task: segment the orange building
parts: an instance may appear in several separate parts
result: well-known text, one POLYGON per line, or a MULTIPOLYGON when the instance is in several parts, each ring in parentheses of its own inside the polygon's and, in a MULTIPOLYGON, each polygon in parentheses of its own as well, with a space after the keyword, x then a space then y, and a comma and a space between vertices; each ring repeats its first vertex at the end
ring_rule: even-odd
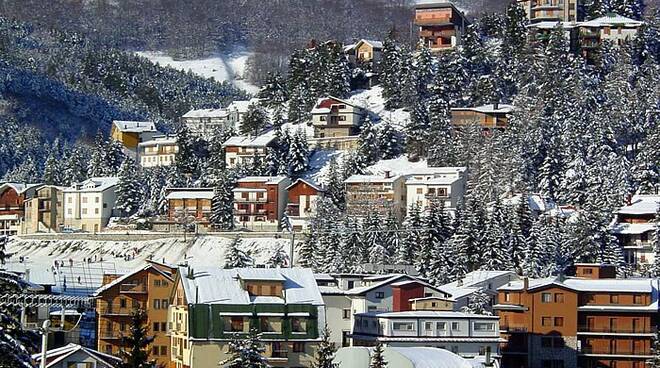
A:
POLYGON ((130 273, 117 277, 117 275, 104 275, 104 285, 96 291, 98 322, 98 350, 111 355, 117 355, 122 345, 122 337, 130 334, 131 312, 137 309, 142 309, 146 311, 148 319, 149 335, 155 337, 150 347, 150 359, 156 359, 158 364, 167 367, 170 363, 170 339, 167 333, 167 323, 169 300, 174 284, 175 269, 157 262, 150 262, 143 267, 130 273))
POLYGON ((455 108, 451 108, 451 125, 455 127, 462 127, 472 125, 479 125, 484 129, 505 129, 508 125, 508 115, 515 109, 510 105, 494 103, 496 104, 492 104, 473 107, 455 108))
POLYGON ((576 264, 574 272, 581 277, 555 277, 514 281, 498 289, 498 303, 492 307, 499 314, 502 337, 508 341, 501 346, 502 367, 515 368, 529 367, 554 368, 584 367, 639 368, 645 367, 645 361, 651 357, 651 345, 654 335, 658 310, 657 279, 614 279, 613 267, 590 264, 576 264))
POLYGON ((420 43, 430 48, 432 52, 436 52, 451 49, 461 43, 461 39, 468 22, 463 13, 450 3, 441 3, 423 3, 415 6, 415 15, 414 24, 418 27, 420 43))

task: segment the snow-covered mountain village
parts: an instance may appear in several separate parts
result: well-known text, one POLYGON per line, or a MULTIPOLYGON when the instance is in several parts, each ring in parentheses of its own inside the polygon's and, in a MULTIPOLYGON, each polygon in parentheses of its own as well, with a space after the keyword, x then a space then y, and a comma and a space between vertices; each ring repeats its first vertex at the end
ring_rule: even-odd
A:
POLYGON ((312 368, 660 368, 660 8, 656 2, 639 0, 536 0, 439 2, 431 0, 290 0, 92 1, 54 0, 49 8, 37 0, 0 0, 0 345, 0 368, 312 368))

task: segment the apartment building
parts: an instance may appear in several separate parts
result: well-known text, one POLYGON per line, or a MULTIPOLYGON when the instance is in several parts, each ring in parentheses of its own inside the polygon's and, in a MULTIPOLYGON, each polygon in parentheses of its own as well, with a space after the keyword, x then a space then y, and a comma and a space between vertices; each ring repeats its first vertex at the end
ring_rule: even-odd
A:
POLYGON ((287 193, 286 189, 291 183, 290 179, 285 176, 254 176, 239 179, 236 183, 236 187, 232 190, 234 194, 234 218, 239 227, 257 231, 259 230, 268 231, 278 230, 287 204, 287 193))
POLYGON ((17 235, 22 232, 22 225, 25 215, 25 201, 29 198, 33 197, 40 184, 31 184, 7 182, 0 185, 0 235, 4 235, 8 236, 17 235))
POLYGON ((645 23, 615 14, 607 14, 607 15, 588 21, 578 23, 578 33, 580 50, 585 58, 591 58, 598 48, 603 42, 608 41, 617 46, 620 46, 634 39, 639 29, 645 23))
POLYGON ((318 99, 316 104, 311 111, 312 121, 312 125, 314 128, 314 138, 332 138, 354 136, 358 134, 359 127, 366 115, 365 110, 347 101, 331 96, 318 99))
POLYGON ((344 181, 346 192, 346 209, 348 214, 355 216, 365 216, 369 213, 377 213, 383 216, 387 216, 390 212, 399 219, 402 219, 405 213, 406 199, 405 177, 402 175, 392 175, 389 171, 382 175, 352 175, 344 181))
POLYGON ((35 196, 28 198, 24 201, 25 215, 25 220, 23 226, 23 232, 28 234, 42 232, 59 232, 64 225, 64 216, 63 195, 64 187, 49 185, 45 185, 36 187, 35 196))
POLYGON ((170 166, 175 164, 176 159, 179 149, 177 142, 177 137, 174 135, 164 135, 162 136, 156 136, 149 140, 138 144, 137 153, 138 157, 137 161, 141 167, 146 168, 165 166, 170 166))
POLYGON ((355 322, 351 336, 355 346, 373 346, 380 342, 384 346, 401 347, 433 347, 448 350, 460 356, 467 358, 497 354, 499 343, 503 341, 499 335, 499 316, 472 314, 450 311, 417 311, 381 312, 359 313, 355 315, 355 322))
POLYGON ((114 212, 116 197, 116 188, 118 181, 118 177, 93 177, 82 182, 73 184, 71 187, 65 188, 63 192, 64 208, 64 223, 65 227, 79 229, 85 232, 99 232, 107 225, 114 212))
POLYGON ((215 134, 233 128, 229 118, 229 112, 224 109, 193 109, 181 116, 180 120, 188 129, 191 133, 197 136, 208 139, 215 134))
POLYGON ((167 333, 169 298, 174 287, 174 280, 176 273, 176 269, 156 262, 148 262, 145 266, 124 275, 105 275, 104 284, 93 294, 97 298, 96 309, 98 317, 98 350, 111 355, 117 355, 122 346, 122 337, 130 334, 131 313, 138 309, 145 310, 148 320, 148 335, 155 337, 149 348, 149 357, 164 367, 170 367, 170 339, 167 333))
POLYGON ((624 249, 624 257, 629 265, 633 266, 638 270, 648 267, 654 262, 654 252, 652 246, 652 239, 654 230, 657 225, 655 221, 655 215, 660 207, 660 195, 635 195, 631 199, 629 204, 618 209, 615 213, 616 218, 612 227, 612 231, 618 238, 624 249))
POLYGON ((308 228, 310 219, 316 215, 316 200, 323 194, 324 189, 314 182, 308 179, 298 179, 286 188, 288 198, 286 210, 286 216, 292 229, 299 231, 308 228))
POLYGON ((492 312, 492 305, 497 303, 498 289, 512 281, 520 280, 519 276, 514 271, 495 271, 477 270, 469 273, 462 278, 456 281, 439 286, 438 288, 451 296, 450 298, 454 311, 458 311, 467 306, 471 297, 478 292, 483 292, 491 298, 491 305, 486 309, 492 312))
POLYGON ((207 232, 210 227, 209 221, 211 213, 212 201, 215 191, 211 188, 167 188, 166 200, 168 205, 167 219, 167 223, 160 223, 153 225, 159 230, 171 230, 182 231, 181 226, 188 224, 195 227, 195 232, 207 232), (162 226, 168 226, 168 228, 162 228, 162 226))
POLYGON ((511 105, 495 103, 480 106, 460 108, 451 108, 451 125, 455 127, 462 127, 474 125, 481 126, 483 130, 502 129, 508 127, 508 115, 513 111, 514 107, 511 105))
POLYGON ((406 193, 406 210, 409 211, 412 205, 418 206, 422 211, 426 209, 432 201, 442 202, 446 211, 453 212, 462 200, 465 192, 465 188, 467 180, 467 167, 428 167, 430 168, 409 173, 406 177, 405 183, 406 193))
POLYGON ((461 40, 466 28, 469 23, 463 13, 451 3, 445 2, 439 2, 435 3, 420 3, 415 6, 415 14, 414 23, 418 30, 420 43, 427 47, 433 52, 438 52, 452 49, 461 43, 461 40))
POLYGON ((229 138, 223 145, 225 156, 225 161, 227 168, 233 168, 237 166, 249 166, 256 160, 262 161, 266 159, 269 147, 273 147, 275 143, 276 138, 273 132, 269 132, 258 137, 246 136, 237 136, 229 138))
POLYGON ((172 346, 171 359, 174 368, 217 368, 219 362, 229 357, 227 344, 237 336, 244 336, 253 328, 261 333, 265 348, 264 356, 273 367, 308 367, 312 365, 320 339, 319 333, 325 326, 325 306, 311 270, 299 268, 260 269, 254 268, 222 269, 218 267, 195 268, 185 266, 179 268, 172 295, 168 319, 172 346))
POLYGON ((656 328, 658 309, 658 279, 613 279, 614 273, 613 267, 594 264, 577 264, 574 273, 580 277, 554 277, 513 281, 499 289, 498 302, 493 308, 498 312, 503 338, 508 341, 501 346, 502 366, 511 367, 605 367, 630 368, 645 367, 645 360, 652 358, 651 347, 656 328))
POLYGON ((582 10, 583 0, 517 0, 519 5, 523 7, 530 22, 530 23, 545 22, 575 22, 582 21, 584 16, 582 10))
POLYGON ((144 121, 113 121, 112 123, 110 135, 113 140, 117 141, 123 145, 126 153, 134 156, 136 152, 139 143, 149 140, 158 135, 162 135, 162 133, 158 132, 154 122, 144 121))

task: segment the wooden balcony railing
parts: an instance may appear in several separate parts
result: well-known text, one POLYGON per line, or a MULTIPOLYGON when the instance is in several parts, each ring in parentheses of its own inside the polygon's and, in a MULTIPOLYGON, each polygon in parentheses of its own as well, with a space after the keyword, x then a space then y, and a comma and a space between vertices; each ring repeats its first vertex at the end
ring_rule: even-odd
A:
POLYGON ((120 293, 147 293, 147 289, 146 284, 142 283, 126 283, 120 285, 120 293))

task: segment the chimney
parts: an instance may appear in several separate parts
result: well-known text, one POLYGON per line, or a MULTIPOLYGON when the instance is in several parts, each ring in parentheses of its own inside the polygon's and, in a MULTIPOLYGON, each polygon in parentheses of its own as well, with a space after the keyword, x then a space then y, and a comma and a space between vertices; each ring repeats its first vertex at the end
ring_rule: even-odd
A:
POLYGON ((523 291, 527 291, 529 287, 529 279, 528 277, 524 277, 523 280, 523 291))
POLYGON ((484 366, 487 367, 492 367, 493 365, 493 363, 491 355, 491 350, 490 346, 487 346, 486 348, 485 355, 484 366))
POLYGON ((389 170, 385 170, 384 173, 384 177, 387 179, 391 178, 391 171, 389 170))
POLYGON ((498 110, 499 106, 499 102, 497 99, 494 103, 494 110, 498 110))

